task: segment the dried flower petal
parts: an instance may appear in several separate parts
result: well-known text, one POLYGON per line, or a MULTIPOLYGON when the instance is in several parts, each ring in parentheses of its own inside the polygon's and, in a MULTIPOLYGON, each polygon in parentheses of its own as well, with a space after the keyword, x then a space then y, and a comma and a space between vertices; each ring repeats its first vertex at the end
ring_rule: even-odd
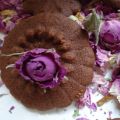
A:
POLYGON ((24 12, 23 7, 22 9, 22 4, 23 0, 0 0, 0 31, 5 33, 11 31, 14 27, 17 22, 21 19, 31 16, 30 14, 24 12))
POLYGON ((78 120, 90 120, 84 117, 82 117, 80 118, 75 119, 78 120))
POLYGON ((82 99, 80 98, 81 99, 76 102, 76 106, 77 108, 81 108, 85 106, 86 106, 90 109, 94 111, 98 110, 97 109, 97 108, 96 104, 91 101, 91 94, 92 92, 90 88, 87 88, 83 98, 82 99))
POLYGON ((116 96, 120 96, 120 79, 116 79, 112 84, 112 85, 109 91, 110 94, 116 96))
POLYGON ((19 73, 24 79, 37 84, 42 88, 53 88, 58 85, 60 84, 61 80, 63 80, 65 75, 66 75, 66 71, 60 62, 60 58, 59 53, 58 55, 54 49, 49 49, 37 48, 23 54, 17 62, 16 60, 15 66, 19 73))
POLYGON ((113 53, 120 52, 120 21, 112 19, 113 20, 105 20, 102 24, 100 30, 100 46, 104 49, 112 52, 113 53))
POLYGON ((106 82, 103 75, 97 74, 99 73, 94 72, 94 74, 92 82, 97 84, 102 85, 106 83, 106 82))
POLYGON ((104 50, 99 47, 97 47, 96 52, 96 64, 102 67, 103 66, 104 66, 107 61, 108 63, 109 58, 109 54, 111 53, 104 50))
POLYGON ((16 108, 13 106, 11 106, 9 110, 9 111, 12 115, 12 111, 16 108))

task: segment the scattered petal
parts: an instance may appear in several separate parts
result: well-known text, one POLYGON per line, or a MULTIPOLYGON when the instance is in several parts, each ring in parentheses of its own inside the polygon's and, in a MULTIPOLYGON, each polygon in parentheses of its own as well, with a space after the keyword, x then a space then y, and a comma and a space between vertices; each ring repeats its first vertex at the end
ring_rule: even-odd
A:
POLYGON ((0 0, 0 31, 4 33, 8 33, 10 31, 14 28, 15 24, 17 24, 20 19, 23 19, 28 17, 31 16, 30 14, 25 12, 22 7, 22 4, 23 0, 0 0))
POLYGON ((110 52, 104 50, 99 47, 97 47, 96 52, 96 64, 100 66, 100 67, 104 66, 106 62, 108 62, 110 54, 110 52))
POLYGON ((112 85, 109 91, 110 94, 116 96, 120 96, 120 79, 116 79, 112 84, 112 85))
POLYGON ((96 110, 97 112, 97 107, 95 103, 93 103, 88 107, 95 112, 96 110))
POLYGON ((11 31, 15 26, 15 23, 11 21, 8 21, 5 28, 7 32, 11 31))
POLYGON ((109 111, 109 119, 111 119, 112 111, 109 111))
POLYGON ((89 119, 82 117, 80 118, 75 119, 77 120, 89 120, 89 119))
POLYGON ((106 83, 102 85, 100 85, 98 86, 98 90, 101 94, 105 96, 109 94, 109 90, 111 86, 112 83, 108 82, 110 81, 106 81, 106 83))
POLYGON ((97 109, 97 108, 96 104, 91 101, 91 96, 92 92, 91 88, 87 88, 83 98, 78 100, 76 103, 76 107, 79 108, 84 108, 82 107, 86 106, 91 110, 96 111, 97 109))
POLYGON ((92 82, 98 84, 105 84, 107 82, 104 80, 104 76, 95 72, 94 73, 94 74, 92 82))
POLYGON ((9 111, 12 115, 12 112, 15 108, 15 106, 11 106, 9 110, 9 111))
POLYGON ((104 74, 104 79, 108 81, 112 81, 112 70, 106 70, 106 72, 104 74))

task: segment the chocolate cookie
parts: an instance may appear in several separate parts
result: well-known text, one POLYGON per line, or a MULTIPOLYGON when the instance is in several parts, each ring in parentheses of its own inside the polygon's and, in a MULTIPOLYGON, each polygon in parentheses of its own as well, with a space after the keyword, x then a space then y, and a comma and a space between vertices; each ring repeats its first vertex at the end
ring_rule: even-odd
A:
POLYGON ((54 108, 64 107, 70 105, 72 101, 79 99, 84 93, 86 89, 86 86, 90 84, 93 76, 94 55, 88 41, 88 36, 85 31, 81 30, 80 26, 75 22, 60 14, 46 14, 42 13, 22 21, 9 33, 5 40, 4 45, 2 49, 2 54, 7 54, 8 56, 3 55, 0 59, 0 67, 2 71, 2 78, 5 84, 8 88, 13 96, 22 102, 25 106, 41 110, 46 110, 54 108), (19 59, 21 55, 9 55, 15 53, 19 53, 35 49, 36 48, 42 48, 49 49, 54 48, 61 57, 61 61, 62 65, 66 68, 67 74, 63 81, 56 87, 51 89, 47 89, 46 92, 36 84, 25 80, 19 73, 15 68, 9 68, 8 64, 9 65, 13 64, 19 59))
POLYGON ((25 0, 23 4, 23 6, 25 10, 30 12, 34 14, 42 13, 47 12, 55 13, 56 12, 64 14, 66 16, 73 15, 71 14, 76 14, 76 12, 80 11, 80 5, 79 1, 75 0, 25 0))

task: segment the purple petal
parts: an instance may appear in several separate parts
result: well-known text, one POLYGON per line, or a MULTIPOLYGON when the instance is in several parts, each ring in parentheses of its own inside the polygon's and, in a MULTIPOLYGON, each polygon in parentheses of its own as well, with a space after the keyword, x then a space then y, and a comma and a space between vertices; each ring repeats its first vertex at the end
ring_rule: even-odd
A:
POLYGON ((112 19, 113 20, 105 20, 102 24, 100 30, 100 45, 103 49, 111 51, 113 53, 120 52, 120 21, 112 19))
POLYGON ((45 56, 42 56, 38 57, 34 59, 33 59, 27 63, 26 68, 26 69, 31 76, 34 80, 38 81, 41 80, 39 81, 44 81, 50 79, 52 79, 54 77, 54 73, 57 71, 56 64, 55 66, 54 61, 52 61, 49 57, 45 56))
POLYGON ((92 82, 98 84, 105 84, 106 82, 104 79, 103 75, 97 74, 99 73, 94 72, 94 74, 92 82))
POLYGON ((110 87, 109 93, 115 96, 120 96, 120 79, 116 79, 112 84, 111 89, 110 87))
POLYGON ((80 117, 82 118, 78 118, 75 120, 90 120, 88 118, 80 117))
POLYGON ((12 111, 16 108, 13 106, 11 106, 9 110, 9 111, 12 115, 12 111))
POLYGON ((37 48, 35 49, 34 49, 25 53, 16 63, 16 69, 18 69, 19 73, 24 79, 29 81, 34 82, 40 86, 42 88, 52 88, 60 84, 61 80, 63 80, 64 76, 66 75, 66 71, 63 66, 62 66, 60 62, 60 58, 59 54, 57 54, 54 50, 50 49, 37 48))
POLYGON ((76 107, 81 108, 85 106, 85 104, 88 108, 91 104, 91 99, 90 90, 91 89, 87 88, 85 93, 83 97, 84 98, 79 98, 81 99, 76 102, 76 107))
POLYGON ((108 63, 109 57, 110 52, 109 54, 109 52, 104 50, 99 47, 97 47, 96 52, 96 64, 102 67, 103 66, 104 66, 107 61, 108 63))
POLYGON ((11 15, 13 14, 10 15, 6 18, 7 17, 1 14, 0 19, 0 31, 7 33, 7 32, 11 31, 14 27, 16 23, 18 23, 19 20, 26 18, 30 16, 32 16, 28 13, 24 12, 23 7, 22 9, 22 4, 23 0, 0 0, 0 9, 1 13, 5 10, 12 10, 16 12, 16 15, 11 15), (10 19, 6 21, 8 22, 2 22, 7 20, 4 19, 7 19, 8 18, 10 19))
POLYGON ((98 87, 98 90, 101 94, 105 96, 106 94, 107 96, 111 87, 111 83, 109 82, 105 83, 107 84, 101 85, 98 87))
POLYGON ((7 32, 11 31, 15 26, 15 25, 16 24, 11 21, 10 21, 7 23, 5 28, 7 32))
POLYGON ((89 108, 95 112, 96 110, 97 112, 97 105, 94 103, 93 103, 87 107, 89 107, 89 108))

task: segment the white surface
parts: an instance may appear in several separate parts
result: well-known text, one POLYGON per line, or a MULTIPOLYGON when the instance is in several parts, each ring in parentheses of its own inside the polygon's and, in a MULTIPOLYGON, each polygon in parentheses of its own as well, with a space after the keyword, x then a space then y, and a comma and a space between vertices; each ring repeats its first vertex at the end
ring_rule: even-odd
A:
MULTIPOLYGON (((3 120, 74 120, 77 118, 73 118, 73 114, 75 109, 74 105, 72 105, 66 108, 61 109, 57 109, 45 112, 43 112, 32 110, 29 109, 24 107, 21 103, 15 100, 10 94, 8 90, 5 86, 2 86, 0 89, 0 94, 3 93, 7 93, 9 94, 0 98, 0 119, 3 120), (12 107, 10 106, 15 106, 15 109, 10 114, 9 109, 12 107)), ((78 117, 86 117, 90 119, 88 120, 107 120, 107 119, 109 116, 109 111, 112 111, 112 118, 116 118, 114 117, 120 118, 120 111, 116 109, 114 102, 115 101, 109 101, 111 102, 107 103, 100 108, 98 106, 98 108, 97 112, 94 112, 87 108, 80 110, 80 116, 78 117), (104 113, 105 111, 106 113, 106 114, 104 113)), ((93 96, 94 101, 96 101, 102 97, 96 93, 95 96, 93 96)))
MULTIPOLYGON (((14 99, 10 94, 8 90, 5 86, 2 86, 0 89, 0 94, 4 93, 8 93, 9 94, 0 98, 0 120, 76 120, 76 118, 85 117, 89 119, 90 120, 107 120, 107 119, 109 116, 109 112, 112 111, 112 113, 111 117, 114 118, 120 118, 120 110, 118 110, 115 106, 115 105, 114 101, 109 101, 111 102, 107 103, 100 108, 98 106, 98 110, 95 112, 94 112, 87 108, 80 110, 80 116, 73 118, 73 114, 75 109, 74 105, 72 105, 66 108, 61 109, 57 109, 45 112, 35 111, 36 110, 31 110, 25 107, 19 102, 14 99), (12 107, 10 106, 15 106, 15 109, 10 114, 9 109, 12 107), (105 113, 106 111, 106 115, 105 113)), ((92 98, 94 102, 98 101, 102 96, 97 93, 92 97, 92 98)), ((0 38, 3 38, 3 35, 0 34, 0 38)))

